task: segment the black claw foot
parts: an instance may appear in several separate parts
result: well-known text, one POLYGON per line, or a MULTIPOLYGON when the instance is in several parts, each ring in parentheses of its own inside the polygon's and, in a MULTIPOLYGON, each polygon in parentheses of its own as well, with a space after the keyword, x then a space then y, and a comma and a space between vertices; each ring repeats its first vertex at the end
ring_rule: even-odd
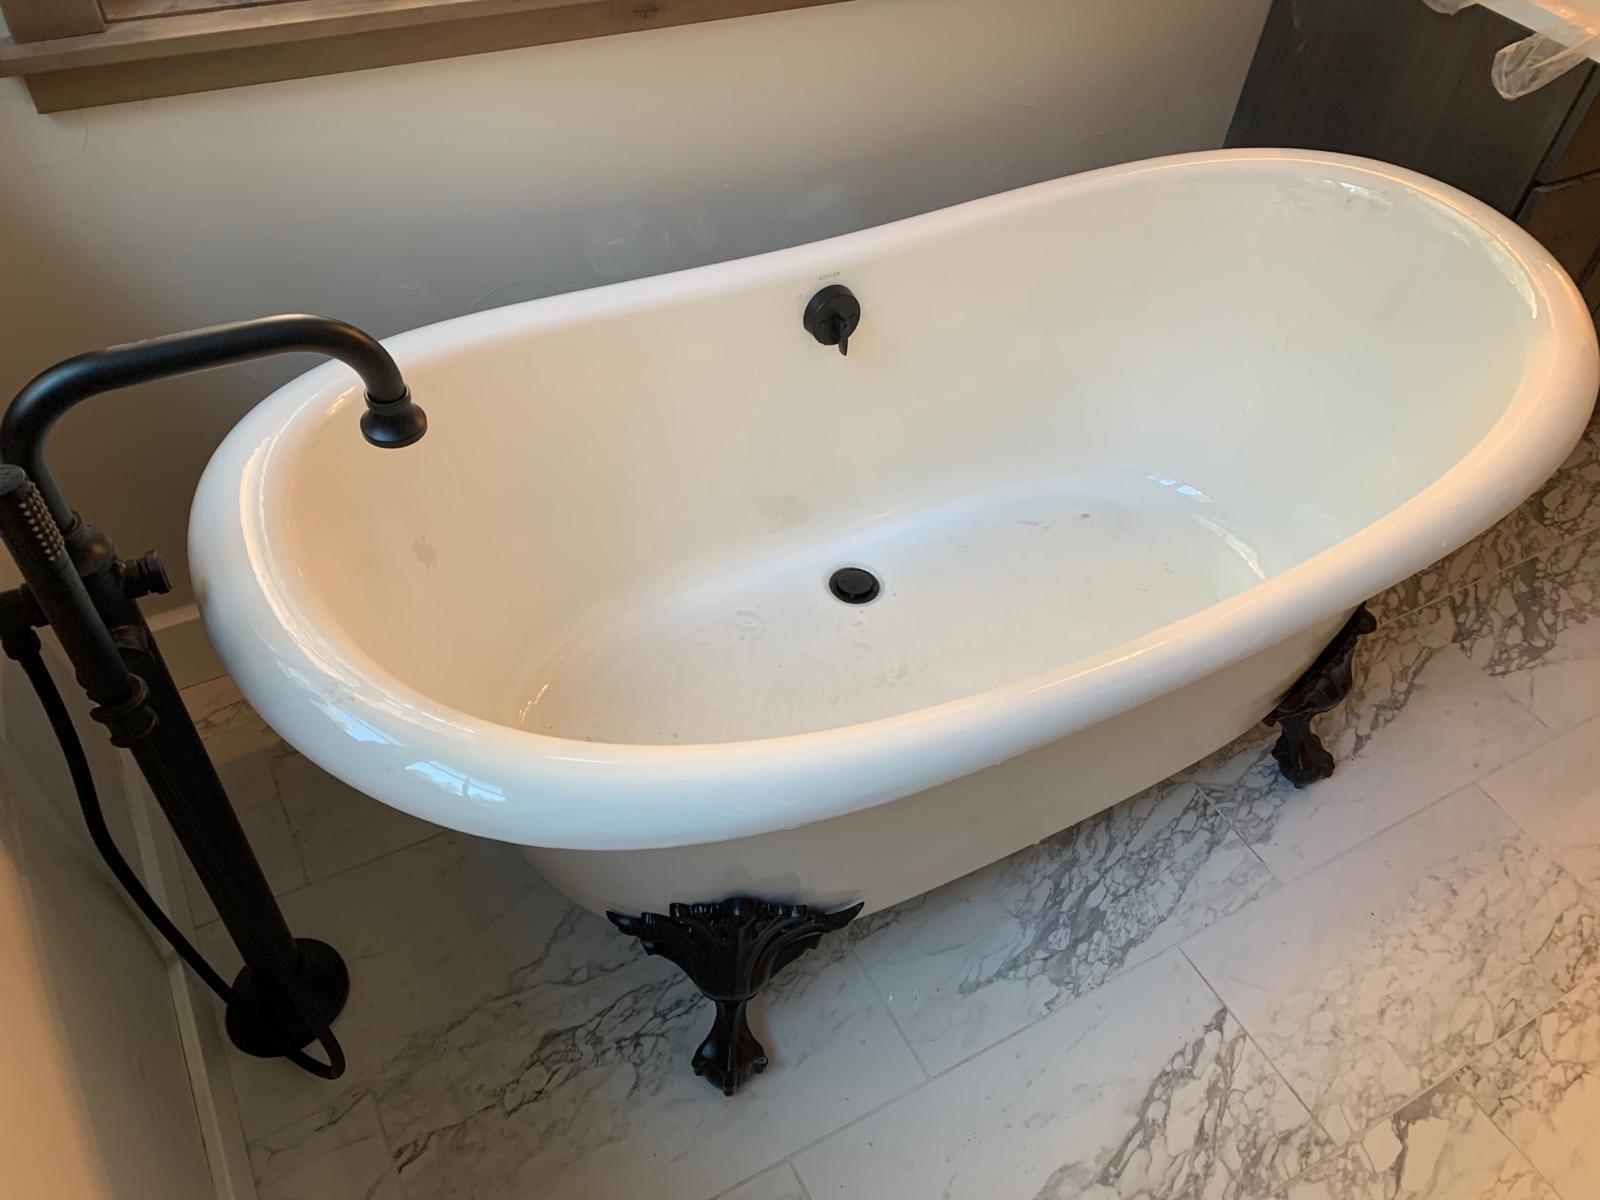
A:
POLYGON ((1271 751, 1284 778, 1299 789, 1332 776, 1335 769, 1335 760, 1316 734, 1311 730, 1309 716, 1280 719, 1282 733, 1271 751))
POLYGON ((1328 778, 1335 770, 1335 761, 1311 727, 1312 718, 1335 707, 1348 696, 1353 686, 1352 660, 1359 639, 1376 628, 1376 618, 1362 605, 1266 718, 1265 724, 1280 726, 1282 733, 1271 751, 1284 777, 1297 788, 1328 778))
POLYGON ((649 912, 636 917, 609 911, 607 916, 622 933, 638 938, 646 953, 663 957, 676 964, 717 1008, 713 1026, 693 1056, 692 1069, 730 1097, 769 1064, 768 1056, 748 1025, 748 1004, 781 969, 817 945, 824 934, 843 928, 861 912, 861 903, 832 913, 815 913, 806 905, 778 904, 747 897, 734 897, 720 902, 670 905, 668 916, 649 912))
POLYGON ((695 1074, 706 1079, 721 1090, 725 1096, 732 1096, 756 1075, 764 1072, 769 1064, 764 1048, 751 1031, 747 1020, 748 1002, 716 1000, 713 1027, 694 1054, 691 1065, 695 1074))

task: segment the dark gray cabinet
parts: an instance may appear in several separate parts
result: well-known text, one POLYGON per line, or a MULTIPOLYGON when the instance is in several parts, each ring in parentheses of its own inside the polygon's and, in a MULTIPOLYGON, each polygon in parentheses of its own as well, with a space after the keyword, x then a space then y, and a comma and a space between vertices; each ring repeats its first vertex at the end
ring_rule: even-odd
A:
POLYGON ((1445 17, 1417 0, 1274 0, 1227 137, 1227 145, 1304 147, 1357 154, 1394 162, 1443 180, 1511 215, 1550 249, 1582 287, 1594 310, 1600 301, 1600 73, 1589 63, 1516 102, 1502 99, 1489 82, 1489 66, 1497 49, 1526 35, 1524 28, 1479 6, 1445 17))

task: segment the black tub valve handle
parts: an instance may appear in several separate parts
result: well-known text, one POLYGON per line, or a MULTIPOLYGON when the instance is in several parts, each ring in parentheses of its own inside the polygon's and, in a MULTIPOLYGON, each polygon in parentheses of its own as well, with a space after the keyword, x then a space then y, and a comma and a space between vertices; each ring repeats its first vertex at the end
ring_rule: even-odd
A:
POLYGON ((803 315, 804 328, 822 345, 838 347, 841 355, 847 355, 849 342, 861 319, 861 305, 849 288, 838 283, 821 288, 809 301, 803 315))

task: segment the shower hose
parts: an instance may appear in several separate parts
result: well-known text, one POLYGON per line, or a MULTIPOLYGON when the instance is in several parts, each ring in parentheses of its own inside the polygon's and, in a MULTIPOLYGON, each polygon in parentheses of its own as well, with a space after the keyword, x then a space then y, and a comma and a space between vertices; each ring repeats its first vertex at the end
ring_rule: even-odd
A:
MULTIPOLYGON (((20 665, 46 715, 61 750, 91 842, 123 890, 171 949, 226 1006, 245 1006, 247 1001, 236 993, 159 906, 118 849, 103 815, 90 764, 68 709, 44 659, 40 639, 31 627, 4 631, 3 651, 20 665)), ((331 1080, 344 1075, 346 1057, 331 1030, 304 998, 290 994, 289 999, 328 1056, 324 1063, 297 1049, 286 1051, 282 1057, 316 1077, 331 1080)))

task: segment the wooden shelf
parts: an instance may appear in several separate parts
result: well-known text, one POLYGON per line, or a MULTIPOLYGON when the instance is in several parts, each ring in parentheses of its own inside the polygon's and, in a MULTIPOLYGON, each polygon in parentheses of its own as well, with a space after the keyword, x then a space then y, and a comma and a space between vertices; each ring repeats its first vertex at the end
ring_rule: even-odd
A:
POLYGON ((280 0, 274 3, 195 8, 196 1, 164 1, 167 13, 138 16, 157 7, 157 0, 108 0, 103 30, 23 42, 0 39, 0 75, 25 78, 38 111, 47 112, 450 57, 844 2, 840 0, 280 0))

